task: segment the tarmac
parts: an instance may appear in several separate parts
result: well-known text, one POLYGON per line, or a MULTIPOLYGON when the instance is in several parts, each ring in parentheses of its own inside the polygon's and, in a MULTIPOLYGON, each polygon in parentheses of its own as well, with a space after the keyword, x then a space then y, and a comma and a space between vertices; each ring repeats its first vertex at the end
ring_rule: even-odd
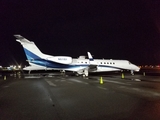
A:
POLYGON ((19 119, 26 120, 76 120, 93 120, 97 119, 106 120, 159 120, 160 118, 160 76, 146 76, 139 74, 132 75, 128 74, 124 74, 124 78, 119 74, 109 74, 101 76, 90 76, 87 78, 66 75, 56 74, 51 74, 48 76, 43 76, 36 74, 30 75, 15 75, 1 76, 0 81, 0 116, 1 120, 15 120, 19 119))

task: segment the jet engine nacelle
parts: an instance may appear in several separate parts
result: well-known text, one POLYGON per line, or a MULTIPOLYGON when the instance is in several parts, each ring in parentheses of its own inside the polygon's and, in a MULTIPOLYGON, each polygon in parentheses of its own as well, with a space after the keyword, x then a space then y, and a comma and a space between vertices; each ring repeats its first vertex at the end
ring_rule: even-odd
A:
POLYGON ((51 57, 47 58, 47 60, 59 63, 64 64, 71 64, 72 62, 72 57, 64 56, 53 56, 55 57, 51 57))

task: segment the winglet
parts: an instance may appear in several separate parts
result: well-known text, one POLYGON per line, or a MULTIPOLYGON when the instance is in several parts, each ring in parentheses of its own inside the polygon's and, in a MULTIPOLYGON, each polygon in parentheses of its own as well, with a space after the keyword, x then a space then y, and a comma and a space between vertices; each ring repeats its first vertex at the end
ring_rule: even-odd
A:
POLYGON ((91 61, 95 61, 94 60, 90 52, 87 52, 89 60, 91 61))

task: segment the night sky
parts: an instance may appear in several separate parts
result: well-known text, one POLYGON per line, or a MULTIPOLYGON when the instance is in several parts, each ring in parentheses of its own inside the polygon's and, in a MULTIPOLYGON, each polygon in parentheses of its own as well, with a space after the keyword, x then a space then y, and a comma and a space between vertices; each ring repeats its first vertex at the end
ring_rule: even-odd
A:
POLYGON ((0 3, 0 65, 5 66, 16 63, 21 64, 21 63, 26 64, 26 58, 22 46, 17 42, 13 35, 15 34, 19 34, 32 41, 39 47, 42 52, 52 55, 60 55, 71 56, 75 58, 81 55, 87 55, 87 51, 90 51, 94 56, 94 58, 119 59, 126 59, 137 65, 152 64, 160 64, 160 0, 56 0, 45 1, 20 0, 1 0, 0 3))

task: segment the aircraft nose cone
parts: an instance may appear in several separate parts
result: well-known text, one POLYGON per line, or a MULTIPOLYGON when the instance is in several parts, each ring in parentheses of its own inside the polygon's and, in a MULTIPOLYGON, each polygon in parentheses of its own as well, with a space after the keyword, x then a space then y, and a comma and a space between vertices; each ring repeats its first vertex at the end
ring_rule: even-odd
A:
POLYGON ((140 68, 137 66, 133 64, 132 65, 132 70, 138 72, 139 72, 140 68))
POLYGON ((139 72, 140 68, 137 66, 135 66, 135 71, 139 72))

